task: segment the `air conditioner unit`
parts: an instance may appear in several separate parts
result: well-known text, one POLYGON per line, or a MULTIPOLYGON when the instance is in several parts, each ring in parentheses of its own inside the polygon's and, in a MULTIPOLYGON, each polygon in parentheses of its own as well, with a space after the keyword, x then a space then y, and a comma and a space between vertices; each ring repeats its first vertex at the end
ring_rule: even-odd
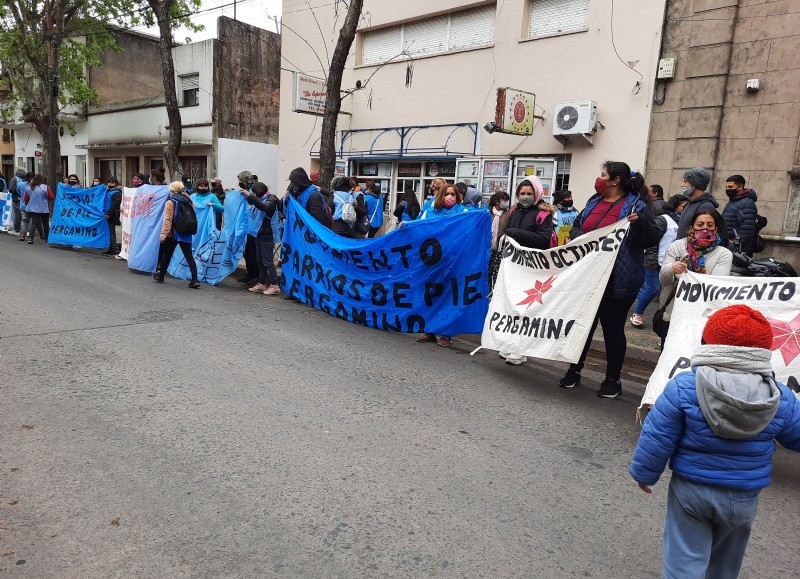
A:
POLYGON ((557 103, 554 111, 553 130, 553 137, 565 143, 571 135, 585 138, 590 144, 597 124, 597 102, 590 100, 574 101, 557 103))

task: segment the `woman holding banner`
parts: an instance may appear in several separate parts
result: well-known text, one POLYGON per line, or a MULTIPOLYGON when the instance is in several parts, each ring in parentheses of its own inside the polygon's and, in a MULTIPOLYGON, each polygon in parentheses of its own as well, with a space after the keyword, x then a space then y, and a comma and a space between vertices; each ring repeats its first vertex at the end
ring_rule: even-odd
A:
POLYGON ((270 193, 267 186, 261 182, 256 182, 249 191, 243 189, 239 190, 248 203, 265 214, 255 238, 256 248, 256 256, 259 271, 256 285, 247 290, 251 292, 262 293, 268 296, 280 294, 280 288, 278 284, 278 276, 274 261, 274 248, 275 238, 273 234, 273 225, 276 212, 283 211, 282 203, 278 197, 270 193))
POLYGON ((714 209, 701 209, 696 215, 686 234, 686 238, 676 240, 667 247, 659 277, 662 287, 660 299, 665 330, 661 332, 661 345, 663 349, 671 315, 677 276, 690 271, 697 273, 721 276, 729 276, 732 264, 732 253, 723 245, 719 233, 724 226, 722 216, 714 209))
MULTIPOLYGON (((418 219, 424 219, 454 215, 468 211, 462 204, 463 198, 457 188, 453 184, 449 184, 441 178, 438 178, 433 181, 431 188, 436 192, 436 196, 426 206, 420 214, 418 219)), ((446 336, 437 336, 433 334, 426 333, 417 338, 417 342, 435 342, 442 347, 449 347, 452 342, 452 337, 446 336)))
MULTIPOLYGON (((504 235, 512 239, 524 247, 532 249, 549 249, 554 230, 554 225, 552 215, 554 208, 543 200, 543 186, 538 177, 532 176, 520 182, 517 187, 515 193, 516 206, 510 211, 506 224, 499 232, 500 237, 504 235)), ((510 365, 519 365, 527 361, 527 356, 512 354, 501 351, 499 355, 510 365)))
POLYGON ((621 244, 607 285, 578 364, 571 364, 558 386, 571 389, 580 382, 581 373, 598 322, 602 325, 607 364, 606 375, 597 392, 597 397, 616 398, 622 391, 620 379, 627 346, 625 328, 628 312, 634 302, 643 282, 643 250, 657 243, 659 238, 649 206, 649 199, 642 174, 632 173, 629 166, 623 162, 608 161, 603 165, 601 173, 595 182, 596 194, 589 199, 585 208, 575 220, 570 238, 575 239, 583 233, 603 228, 624 219, 631 222, 629 231, 621 244))

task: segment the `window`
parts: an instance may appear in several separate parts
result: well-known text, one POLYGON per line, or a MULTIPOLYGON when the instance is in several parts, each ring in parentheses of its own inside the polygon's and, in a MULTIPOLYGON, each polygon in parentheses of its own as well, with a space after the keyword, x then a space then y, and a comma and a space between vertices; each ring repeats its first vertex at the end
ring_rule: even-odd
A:
POLYGON ((3 129, 2 132, 2 142, 5 143, 10 143, 14 141, 14 138, 13 131, 9 129, 3 129))
POLYGON ((531 0, 528 38, 537 38, 579 32, 588 30, 589 0, 531 0))
POLYGON ((378 64, 399 56, 404 50, 411 56, 425 56, 492 46, 494 42, 496 4, 476 8, 363 33, 362 40, 362 65, 378 64))
POLYGON ((193 74, 179 77, 182 94, 182 106, 195 106, 199 104, 199 74, 193 74))

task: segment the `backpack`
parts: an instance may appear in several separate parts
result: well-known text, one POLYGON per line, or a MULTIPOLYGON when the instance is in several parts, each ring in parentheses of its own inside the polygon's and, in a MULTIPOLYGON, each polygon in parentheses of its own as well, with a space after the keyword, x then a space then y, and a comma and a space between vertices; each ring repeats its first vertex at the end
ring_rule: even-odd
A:
POLYGON ((343 202, 343 206, 341 216, 342 221, 352 226, 357 220, 357 216, 355 208, 352 201, 352 196, 345 200, 340 197, 338 198, 343 202))
MULTIPOLYGON (((369 217, 365 212, 365 215, 355 221, 354 229, 355 233, 362 235, 366 235, 369 233, 370 225, 370 221, 369 217)), ((359 195, 364 201, 364 205, 366 205, 363 193, 359 193, 359 195)))
POLYGON ((173 228, 177 233, 185 235, 195 235, 198 230, 198 223, 193 203, 189 201, 178 201, 173 198, 173 203, 176 205, 173 223, 173 228))

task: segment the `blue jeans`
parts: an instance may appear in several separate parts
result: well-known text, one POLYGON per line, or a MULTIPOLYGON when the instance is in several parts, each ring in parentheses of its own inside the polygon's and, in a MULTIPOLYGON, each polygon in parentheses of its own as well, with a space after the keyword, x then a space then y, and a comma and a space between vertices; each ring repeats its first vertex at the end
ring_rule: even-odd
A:
POLYGON ((643 314, 646 308, 660 291, 661 287, 659 279, 659 269, 655 269, 644 267, 644 283, 638 295, 635 310, 635 314, 643 314))
POLYGON ((738 576, 742 563, 757 509, 760 490, 740 490, 704 485, 692 482, 673 473, 669 487, 664 535, 663 560, 663 578, 668 579, 732 579, 738 576))

